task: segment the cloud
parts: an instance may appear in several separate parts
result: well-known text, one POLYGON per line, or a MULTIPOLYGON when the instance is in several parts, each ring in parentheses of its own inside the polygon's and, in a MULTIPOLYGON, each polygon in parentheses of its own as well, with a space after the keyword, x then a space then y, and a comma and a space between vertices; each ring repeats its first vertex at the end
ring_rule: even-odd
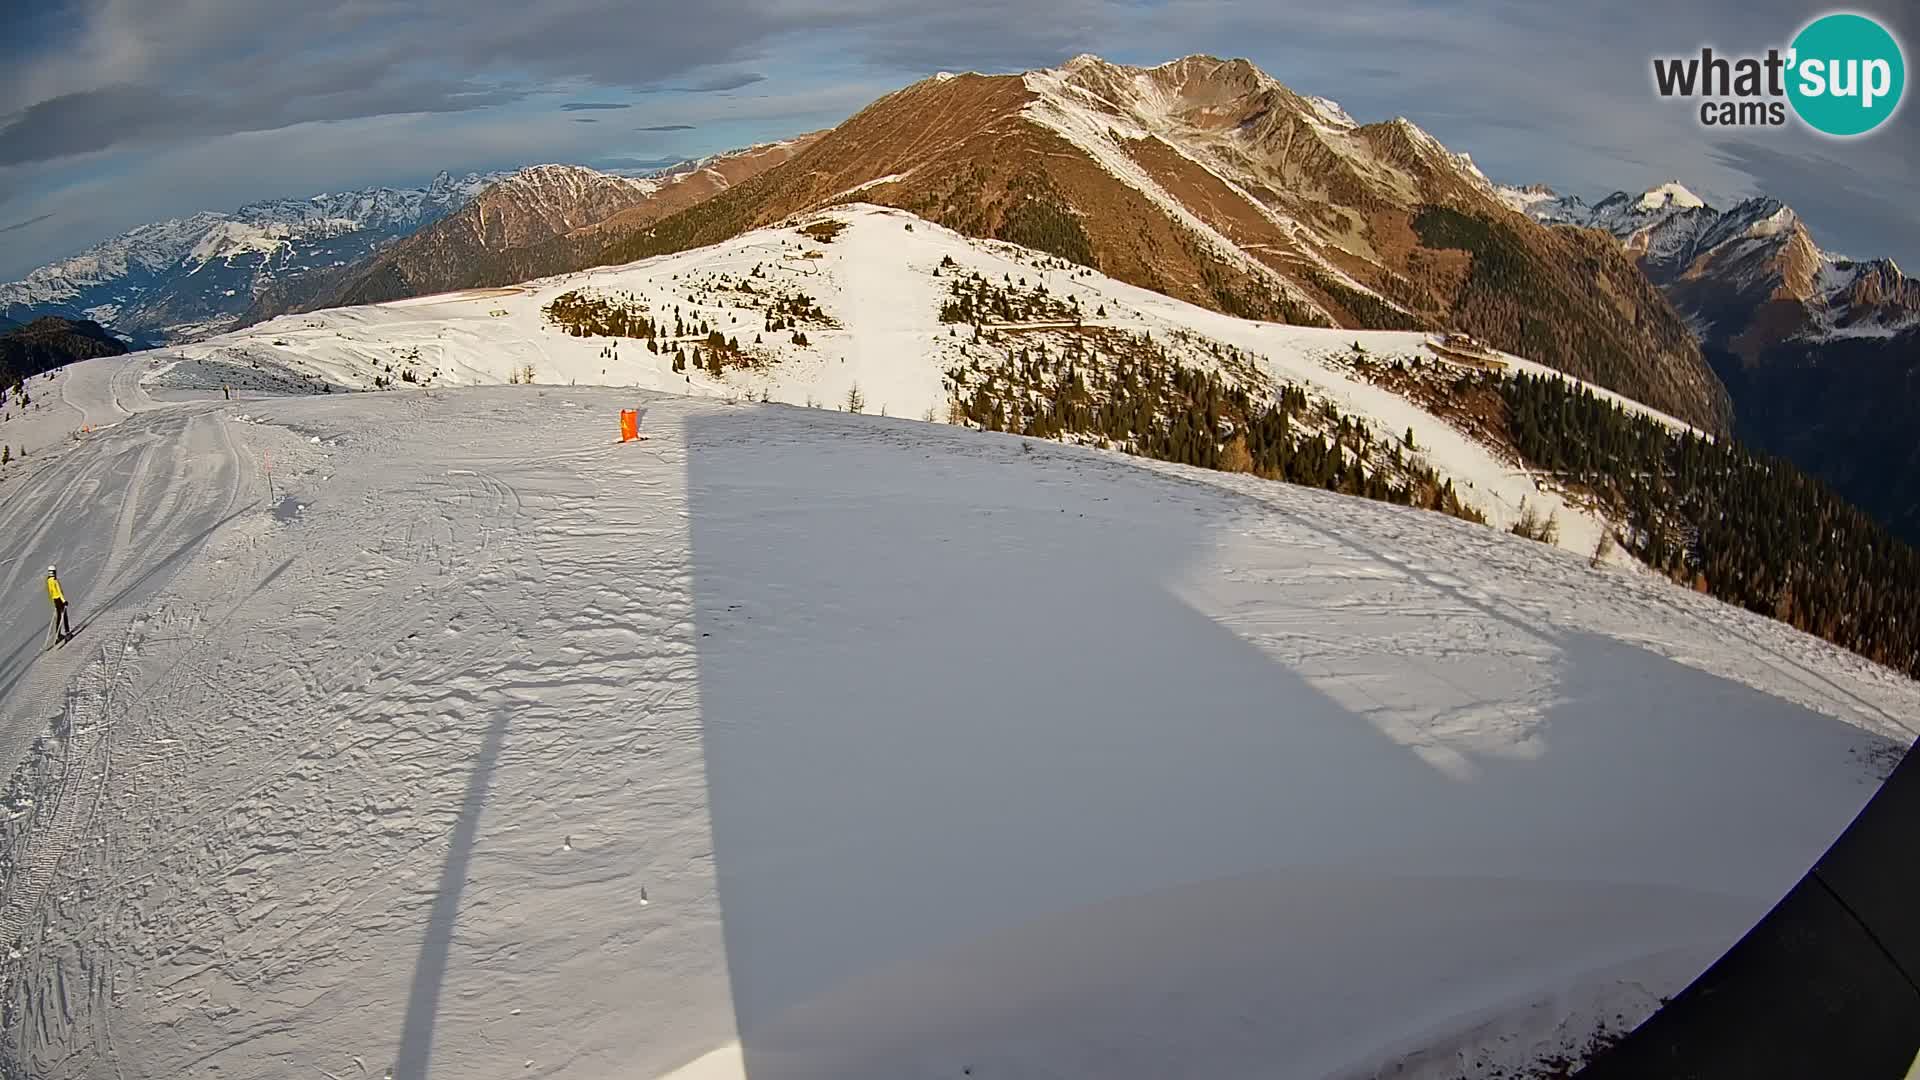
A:
POLYGON ((53 216, 7 235, 0 245, 0 281, 7 281, 144 223, 211 210, 228 210, 258 199, 383 186, 420 187, 442 169, 453 172, 509 170, 541 162, 569 162, 646 172, 680 163, 680 155, 699 156, 832 125, 897 85, 895 78, 803 83, 775 96, 694 95, 674 100, 672 118, 698 129, 675 136, 673 156, 654 157, 661 136, 626 135, 627 126, 558 124, 552 101, 454 113, 404 114, 336 122, 311 122, 273 130, 168 141, 140 149, 96 152, 53 163, 0 169, 0 222, 53 216))
MULTIPOLYGON (((1801 0, 1711 0, 1679 6, 1667 0, 1619 0, 1602 20, 1570 19, 1565 7, 1526 0, 1354 0, 1304 21, 1283 6, 1228 0, 1173 0, 1134 11, 1121 30, 1095 34, 1091 49, 1150 64, 1166 57, 1135 52, 1144 40, 1158 50, 1247 56, 1294 89, 1335 98, 1362 122, 1407 115, 1500 180, 1547 183, 1588 197, 1678 179, 1720 205, 1757 193, 1773 194, 1795 206, 1820 235, 1868 254, 1891 254, 1905 265, 1920 265, 1920 241, 1909 209, 1920 197, 1920 111, 1909 101, 1889 127, 1866 139, 1837 143, 1793 126, 1725 134, 1701 127, 1692 107, 1655 96, 1649 80, 1653 56, 1695 54, 1703 44, 1731 54, 1782 45, 1813 11, 1801 0)), ((1920 38, 1920 8, 1897 0, 1862 0, 1849 6, 1881 18, 1912 48, 1920 38)))
POLYGON ((576 117, 572 119, 574 123, 589 124, 597 123, 600 121, 596 118, 584 117, 576 117))
POLYGON ((32 218, 6 225, 0 227, 0 234, 13 232, 28 228, 51 219, 54 215, 50 213, 45 213, 32 218))
POLYGON ((595 159, 592 164, 599 168, 611 170, 644 171, 657 171, 686 163, 690 159, 670 156, 657 158, 612 157, 595 159))
MULTIPOLYGON (((1303 19, 1297 6, 1261 0, 976 0, 708 0, 692 10, 672 0, 47 0, 23 5, 0 39, 0 216, 15 220, 55 212, 58 220, 7 234, 9 260, 130 214, 167 215, 203 208, 216 191, 254 197, 430 175, 443 166, 591 158, 608 129, 552 123, 553 110, 594 115, 636 94, 675 93, 673 123, 632 129, 642 134, 699 129, 702 153, 833 123, 877 96, 935 70, 1007 71, 1054 65, 1083 50, 1148 65, 1192 52, 1247 56, 1293 88, 1338 99, 1362 121, 1406 114, 1501 180, 1539 180, 1589 195, 1677 178, 1721 201, 1775 187, 1819 229, 1870 255, 1878 233, 1905 264, 1920 265, 1920 247, 1899 208, 1920 204, 1920 108, 1907 107, 1886 131, 1853 143, 1829 143, 1796 129, 1721 137, 1702 129, 1688 109, 1650 93, 1648 59, 1697 49, 1752 50, 1780 43, 1809 16, 1805 0, 1618 0, 1605 19, 1571 19, 1565 7, 1528 0, 1351 0, 1303 19), (234 156, 263 146, 305 162, 306 174, 234 156), (364 160, 355 149, 399 129, 415 136, 364 160), (227 162, 238 174, 214 176, 192 162, 227 162), (333 159, 306 155, 310 145, 336 147, 333 159)), ((1911 50, 1920 42, 1920 10, 1905 0, 1855 0, 1850 5, 1890 22, 1911 50)))
POLYGON ((61 172, 59 182, 34 186, 31 195, 0 210, 0 220, 33 217, 46 219, 8 235, 0 245, 0 281, 6 281, 140 224, 210 210, 227 210, 264 197, 294 197, 373 186, 422 187, 442 168, 457 174, 503 170, 546 161, 583 161, 605 152, 605 128, 554 122, 550 109, 513 114, 403 115, 349 123, 310 123, 283 129, 186 142, 145 154, 125 171, 97 172, 86 162, 61 172))
POLYGON ((767 76, 756 72, 742 72, 733 74, 715 76, 682 88, 691 92, 718 92, 736 89, 764 81, 767 76))
POLYGON ((1880 183, 1881 170, 1864 171, 1837 160, 1840 149, 1801 149, 1770 145, 1755 139, 1734 140, 1716 148, 1717 155, 1732 168, 1754 178, 1754 190, 1779 199, 1794 208, 1820 244, 1863 259, 1893 254, 1910 275, 1917 261, 1909 253, 1920 253, 1920 224, 1912 215, 1912 192, 1880 183))
POLYGON ((705 79, 684 85, 657 86, 645 88, 642 92, 649 93, 669 92, 676 93, 706 93, 730 91, 765 81, 766 75, 755 72, 739 72, 713 75, 705 79))
POLYGON ((0 131, 0 167, 46 162, 110 148, 129 141, 154 142, 203 136, 275 130, 301 123, 355 117, 468 111, 512 102, 524 95, 512 89, 484 87, 464 81, 385 82, 336 91, 321 98, 294 98, 281 101, 265 100, 246 94, 186 94, 128 83, 73 93, 34 103, 0 131))
POLYGON ((791 14, 769 0, 708 0, 693 19, 674 0, 562 0, 534 5, 518 0, 421 0, 403 5, 383 0, 141 0, 52 4, 54 15, 28 19, 17 36, 12 18, 0 47, 0 166, 48 162, 101 150, 280 128, 311 121, 346 121, 412 113, 460 111, 508 103, 556 83, 590 87, 630 87, 689 79, 689 90, 734 89, 763 76, 735 74, 738 62, 756 55, 769 38, 837 18, 831 11, 791 14))

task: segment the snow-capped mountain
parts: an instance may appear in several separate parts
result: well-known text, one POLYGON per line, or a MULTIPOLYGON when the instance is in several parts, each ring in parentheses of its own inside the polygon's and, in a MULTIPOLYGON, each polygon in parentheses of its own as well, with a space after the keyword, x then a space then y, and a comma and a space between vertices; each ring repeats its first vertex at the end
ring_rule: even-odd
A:
POLYGON ((1525 200, 1506 188, 1509 204, 1541 221, 1605 230, 1617 240, 1696 329, 1708 359, 1733 398, 1739 436, 1760 448, 1784 456, 1830 484, 1911 542, 1920 542, 1920 461, 1913 436, 1920 420, 1920 281, 1905 275, 1891 259, 1855 260, 1819 248, 1799 214, 1775 198, 1753 196, 1721 211, 1671 182, 1639 195, 1619 191, 1593 206, 1537 188, 1525 200))
POLYGON ((1695 325, 1706 344, 1725 347, 1750 358, 1774 343, 1795 339, 1815 342, 1848 337, 1884 337, 1920 326, 1920 281, 1906 277, 1890 259, 1858 261, 1820 249, 1797 214, 1779 200, 1763 196, 1745 199, 1722 212, 1673 181, 1637 195, 1619 191, 1590 207, 1576 197, 1547 196, 1522 203, 1509 197, 1508 203, 1542 221, 1602 229, 1612 234, 1695 325))
POLYGON ((443 173, 425 188, 379 188, 259 201, 230 212, 210 212, 140 226, 72 257, 34 270, 21 280, 0 285, 0 314, 21 322, 46 314, 88 318, 135 342, 189 341, 233 326, 262 291, 277 284, 289 288, 301 277, 360 261, 381 246, 455 210, 497 177, 478 173, 456 178, 443 173))
POLYGON ((487 188, 465 206, 339 273, 328 288, 309 292, 304 303, 289 302, 275 294, 264 295, 248 321, 294 310, 385 301, 536 276, 585 262, 574 252, 597 247, 594 235, 636 228, 678 210, 691 207, 784 161, 813 141, 814 135, 751 147, 690 162, 648 177, 632 177, 567 165, 544 165, 522 170, 487 188))
POLYGON ((660 181, 649 178, 624 176, 569 164, 543 164, 522 169, 495 181, 468 202, 481 243, 489 247, 517 246, 593 223, 657 191, 660 181))
POLYGON ((801 212, 856 200, 900 207, 970 235, 1017 242, 1222 313, 1300 325, 1381 329, 1462 329, 1721 431, 1729 414, 1725 396, 1684 323, 1615 246, 1576 232, 1549 229, 1508 213, 1498 190, 1473 163, 1405 118, 1362 125, 1332 101, 1296 93, 1247 61, 1194 56, 1143 69, 1081 55, 1059 68, 1008 75, 937 75, 883 97, 776 168, 690 210, 587 243, 535 253, 552 257, 505 260, 490 285, 675 251, 721 240, 801 212))

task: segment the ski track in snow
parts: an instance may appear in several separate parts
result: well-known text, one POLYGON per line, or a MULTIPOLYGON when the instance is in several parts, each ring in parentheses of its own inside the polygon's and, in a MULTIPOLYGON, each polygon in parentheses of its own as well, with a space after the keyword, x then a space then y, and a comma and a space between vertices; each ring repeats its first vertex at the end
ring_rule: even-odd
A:
MULTIPOLYGON (((1628 1027, 1731 943, 1791 885, 1865 802, 1920 716, 1920 686, 1812 638, 1684 590, 1437 514, 945 425, 615 390, 544 386, 159 404, 141 386, 190 386, 178 365, 135 356, 78 364, 55 380, 74 414, 119 419, 9 478, 0 510, 0 742, 11 779, 0 837, 0 1069, 36 1078, 225 1076, 702 1077, 1103 1076, 1473 1074, 1579 1044, 1599 1023, 1628 1027), (44 564, 59 561, 83 632, 45 655, 44 564), (648 442, 612 444, 616 410, 639 402, 648 442)), ((890 338, 874 314, 867 325, 844 366, 880 371, 890 338)), ((939 285, 850 279, 911 311, 939 285)), ((856 267, 877 265, 866 236, 836 240, 856 267)), ((925 389, 909 367, 888 397, 925 389)))

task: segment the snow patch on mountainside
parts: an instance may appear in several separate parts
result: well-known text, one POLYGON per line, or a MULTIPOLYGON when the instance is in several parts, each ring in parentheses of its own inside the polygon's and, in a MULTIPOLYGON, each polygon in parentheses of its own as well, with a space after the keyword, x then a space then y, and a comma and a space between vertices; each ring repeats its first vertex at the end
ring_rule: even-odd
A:
POLYGON ((1643 194, 1636 205, 1643 211, 1649 211, 1668 206, 1684 208, 1697 208, 1707 205, 1704 201, 1676 181, 1671 181, 1648 190, 1643 194))
POLYGON ((833 196, 828 202, 840 200, 880 186, 899 182, 907 178, 913 170, 906 172, 896 173, 874 178, 855 185, 833 196))
POLYGON ((1740 235, 1745 238, 1762 238, 1782 235, 1789 231, 1798 221, 1797 215, 1788 207, 1781 205, 1765 216, 1746 225, 1740 235))
MULTIPOLYGON (((1069 81, 1074 65, 1091 61, 1106 64, 1095 57, 1081 56, 1064 69, 1027 72, 1024 85, 1036 96, 1022 111, 1022 115, 1056 133, 1080 149, 1115 178, 1135 189, 1188 229, 1218 257, 1267 282, 1297 304, 1333 325, 1333 316, 1271 267, 1250 255, 1188 209, 1140 167, 1124 149, 1114 143, 1114 138, 1142 139, 1159 135, 1152 128, 1113 116, 1114 102, 1104 110, 1081 98, 1091 93, 1069 81)), ((1169 140, 1166 144, 1179 151, 1177 143, 1169 140)))
POLYGON ((498 181, 491 189, 493 193, 524 201, 531 200, 536 215, 541 207, 569 207, 579 205, 591 195, 609 188, 625 189, 636 195, 646 195, 658 190, 663 185, 659 178, 625 176, 574 165, 546 164, 522 169, 498 181))
POLYGON ((285 247, 292 232, 290 225, 279 223, 263 227, 235 221, 223 221, 206 231, 186 256, 187 260, 199 266, 217 259, 228 259, 247 254, 271 254, 285 247))
POLYGON ((0 308, 57 303, 75 298, 85 287, 102 284, 136 270, 156 271, 177 262, 228 220, 218 214, 204 213, 185 219, 175 219, 141 226, 66 259, 32 270, 24 279, 0 284, 0 308))
POLYGON ((1542 185, 1519 188, 1502 185, 1495 190, 1498 197, 1511 208, 1546 224, 1570 224, 1589 226, 1594 210, 1578 195, 1562 195, 1542 185))
MULTIPOLYGON (((280 366, 341 387, 364 388, 411 370, 435 386, 503 383, 533 366, 536 385, 611 384, 711 397, 841 406, 857 386, 871 412, 945 420, 948 414, 947 371, 974 358, 1003 359, 1010 346, 973 341, 972 328, 938 321, 951 275, 975 272, 994 282, 1024 280, 1078 306, 1084 325, 1147 335, 1192 367, 1220 368, 1209 342, 1252 353, 1268 378, 1296 385, 1371 425, 1382 440, 1398 440, 1411 429, 1425 458, 1499 529, 1521 518, 1522 504, 1557 515, 1565 548, 1591 553, 1603 525, 1550 490, 1549 484, 1396 393, 1360 378, 1342 361, 1357 341, 1375 358, 1433 358, 1424 333, 1324 330, 1239 319, 1167 297, 1014 245, 971 239, 898 210, 857 204, 802 218, 843 222, 843 232, 826 244, 788 228, 761 229, 708 248, 499 289, 282 317, 238 333, 158 354, 165 357, 280 366), (556 296, 575 291, 641 303, 658 319, 708 325, 764 362, 716 377, 690 361, 685 373, 671 370, 674 350, 702 347, 706 334, 693 329, 655 354, 640 340, 569 336, 541 314, 556 296), (807 345, 795 344, 789 331, 764 331, 763 304, 774 293, 803 294, 822 308, 835 326, 806 328, 807 345)), ((1594 387, 1596 393, 1681 428, 1680 422, 1594 387)), ((1514 369, 1545 374, 1550 369, 1511 357, 1514 369)))
POLYGON ((1321 96, 1301 95, 1312 106, 1317 117, 1326 125, 1337 130, 1351 130, 1359 125, 1337 102, 1321 96))
POLYGON ((1555 199, 1556 195, 1551 190, 1543 188, 1522 188, 1499 183, 1496 187, 1496 194, 1505 205, 1514 210, 1524 213, 1530 208, 1555 199))

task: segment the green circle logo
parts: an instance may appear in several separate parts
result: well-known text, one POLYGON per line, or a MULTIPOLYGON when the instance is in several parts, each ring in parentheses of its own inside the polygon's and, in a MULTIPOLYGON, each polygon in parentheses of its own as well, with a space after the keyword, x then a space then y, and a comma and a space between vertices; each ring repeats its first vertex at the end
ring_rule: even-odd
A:
POLYGON ((1904 59, 1898 43, 1891 33, 1870 17, 1849 13, 1835 13, 1818 18, 1801 30, 1791 44, 1788 96, 1797 115, 1813 129, 1832 136, 1852 137, 1871 131, 1893 115, 1904 91, 1904 59))

